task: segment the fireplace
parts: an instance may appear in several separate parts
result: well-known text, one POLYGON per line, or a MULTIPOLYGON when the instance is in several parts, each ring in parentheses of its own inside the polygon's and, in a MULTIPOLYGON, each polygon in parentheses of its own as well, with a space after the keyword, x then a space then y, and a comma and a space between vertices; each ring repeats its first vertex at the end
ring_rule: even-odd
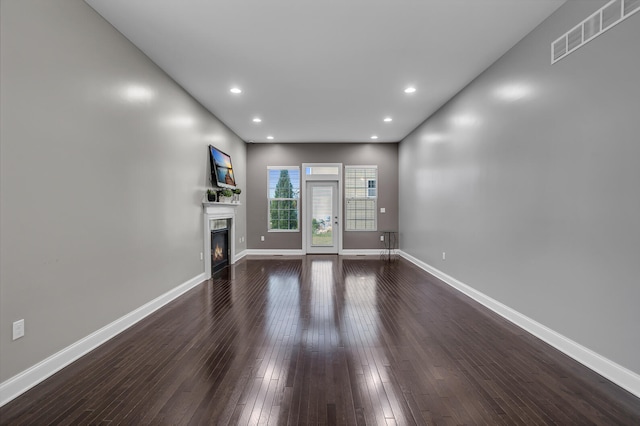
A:
POLYGON ((217 219, 211 221, 211 267, 212 273, 218 272, 229 264, 229 227, 227 219, 217 219))
MULTIPOLYGON (((205 279, 211 279, 214 272, 213 265, 214 267, 215 244, 212 231, 218 231, 226 228, 226 249, 219 244, 218 254, 222 249, 222 255, 227 257, 226 265, 230 265, 234 264, 236 260, 235 253, 235 224, 236 210, 241 204, 226 204, 213 202, 209 202, 203 199, 204 214, 203 215, 204 221, 203 225, 204 235, 204 249, 203 254, 205 279)), ((222 262, 223 267, 218 265, 219 271, 229 271, 229 268, 225 268, 222 262)), ((220 272, 215 275, 219 276, 220 272)))

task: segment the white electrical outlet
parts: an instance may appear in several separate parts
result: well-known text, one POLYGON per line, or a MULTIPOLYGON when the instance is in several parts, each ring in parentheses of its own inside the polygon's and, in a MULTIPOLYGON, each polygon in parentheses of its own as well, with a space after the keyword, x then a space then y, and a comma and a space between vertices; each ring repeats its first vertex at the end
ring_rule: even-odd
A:
POLYGON ((384 241, 384 235, 381 235, 380 237, 380 241, 384 241))
POLYGON ((203 260, 203 252, 200 252, 200 260, 203 260))
POLYGON ((446 253, 444 252, 442 252, 442 260, 446 260, 446 253))
POLYGON ((261 236, 260 239, 261 241, 265 241, 265 237, 263 236, 261 236))
POLYGON ((12 339, 15 340, 24 336, 25 332, 25 323, 24 319, 22 319, 17 321, 13 322, 13 334, 12 339))
POLYGON ((386 208, 382 207, 380 209, 380 213, 384 213, 386 212, 386 208))

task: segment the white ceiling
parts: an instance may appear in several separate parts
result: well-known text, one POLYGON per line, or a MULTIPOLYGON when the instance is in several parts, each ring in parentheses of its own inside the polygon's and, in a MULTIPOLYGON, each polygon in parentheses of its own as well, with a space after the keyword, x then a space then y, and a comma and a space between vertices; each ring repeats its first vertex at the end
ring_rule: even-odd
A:
POLYGON ((267 135, 273 135, 273 142, 371 142, 371 135, 378 135, 377 142, 398 142, 559 7, 564 0, 214 0, 85 0, 194 97, 245 141, 268 142, 267 135), (414 94, 403 93, 407 85, 417 88, 414 94), (229 92, 235 85, 243 90, 238 96, 229 92), (264 121, 258 124, 251 121, 258 116, 264 121), (387 115, 393 122, 382 122, 387 115))

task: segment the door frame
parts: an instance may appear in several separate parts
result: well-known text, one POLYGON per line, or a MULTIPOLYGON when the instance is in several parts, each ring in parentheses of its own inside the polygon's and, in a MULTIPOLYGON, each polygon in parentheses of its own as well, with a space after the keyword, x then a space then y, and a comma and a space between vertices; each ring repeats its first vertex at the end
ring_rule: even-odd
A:
POLYGON ((302 163, 301 178, 301 214, 302 250, 307 255, 307 234, 311 226, 307 219, 307 198, 306 189, 308 181, 326 181, 337 182, 337 196, 338 232, 338 244, 337 248, 338 254, 342 254, 343 248, 343 198, 342 194, 343 188, 342 181, 343 171, 343 167, 342 163, 302 163), (314 167, 337 167, 338 174, 307 174, 307 169, 314 167))
POLYGON ((312 241, 313 237, 311 228, 306 228, 307 236, 306 240, 307 246, 305 251, 309 254, 339 254, 338 242, 341 229, 338 210, 339 209, 338 200, 338 181, 332 180, 308 180, 306 183, 307 194, 306 205, 307 223, 313 225, 313 200, 312 202, 314 188, 327 188, 331 189, 331 197, 332 209, 330 218, 332 229, 332 237, 330 245, 320 245, 314 246, 312 241))

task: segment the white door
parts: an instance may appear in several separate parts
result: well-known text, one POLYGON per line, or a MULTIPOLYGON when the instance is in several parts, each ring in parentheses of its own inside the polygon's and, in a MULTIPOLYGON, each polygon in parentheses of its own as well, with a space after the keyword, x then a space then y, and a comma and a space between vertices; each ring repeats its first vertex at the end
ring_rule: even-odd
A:
POLYGON ((306 189, 306 209, 307 213, 305 230, 306 234, 306 249, 307 253, 315 253, 338 254, 338 239, 340 231, 340 225, 338 203, 338 189, 337 182, 333 181, 308 181, 306 189))

